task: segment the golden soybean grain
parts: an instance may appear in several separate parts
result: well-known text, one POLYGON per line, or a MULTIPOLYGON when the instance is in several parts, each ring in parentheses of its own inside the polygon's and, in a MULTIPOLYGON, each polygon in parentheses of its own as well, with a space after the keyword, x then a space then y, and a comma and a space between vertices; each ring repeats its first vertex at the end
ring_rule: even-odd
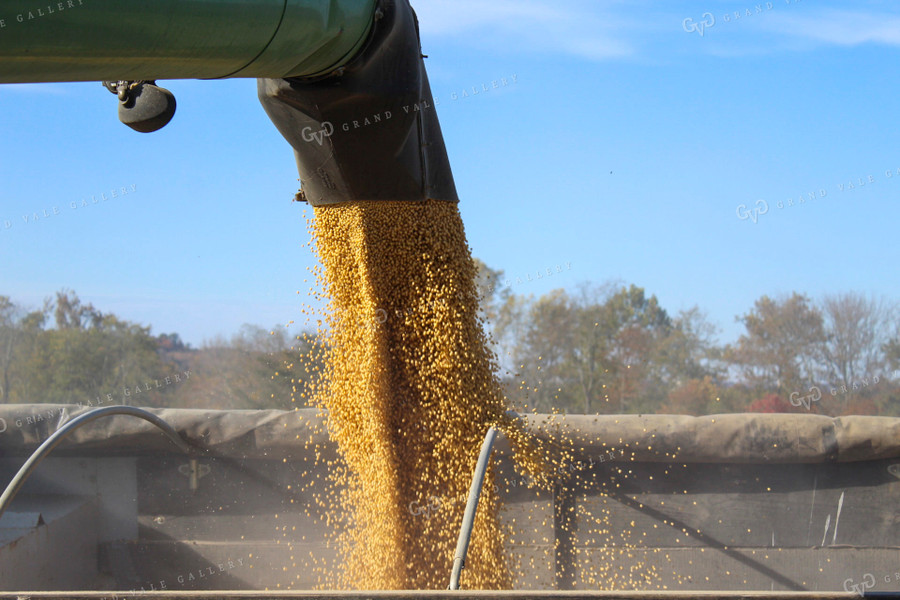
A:
MULTIPOLYGON (((431 201, 423 203, 391 202, 361 202, 316 208, 313 229, 315 247, 325 271, 320 272, 329 301, 326 370, 314 401, 328 411, 329 429, 345 462, 340 505, 352 515, 338 541, 343 563, 339 587, 361 589, 446 589, 465 501, 473 467, 488 426, 505 421, 506 406, 494 373, 496 364, 477 316, 475 269, 456 204, 431 201)), ((466 588, 505 589, 512 585, 498 519, 499 502, 490 474, 480 503, 464 576, 466 588)))
MULTIPOLYGON (((476 272, 456 204, 434 201, 419 203, 377 201, 316 207, 311 229, 313 245, 324 268, 314 272, 330 304, 319 333, 324 337, 323 370, 299 398, 326 410, 329 435, 337 444, 341 461, 328 464, 331 487, 316 493, 327 524, 334 528, 340 568, 319 567, 321 587, 344 589, 446 589, 473 468, 488 427, 498 425, 512 444, 518 466, 532 486, 549 492, 555 485, 575 491, 586 482, 578 475, 561 482, 558 475, 571 469, 576 437, 550 420, 544 428, 553 432, 546 444, 531 437, 518 421, 506 416, 507 405, 496 377, 497 364, 478 316, 476 272)), ((540 530, 528 525, 500 524, 499 483, 492 468, 485 481, 461 585, 467 589, 511 589, 515 579, 530 586, 551 563, 538 568, 532 555, 527 565, 504 545, 526 547, 540 530)), ((577 561, 581 583, 595 589, 639 588, 653 585, 654 567, 630 560, 615 566, 623 551, 635 547, 622 531, 622 541, 614 541, 606 509, 598 518, 582 506, 578 517, 585 534, 605 537, 607 546, 577 561)), ((316 448, 316 464, 321 464, 320 449, 316 448)), ((577 527, 574 519, 565 527, 577 527)))

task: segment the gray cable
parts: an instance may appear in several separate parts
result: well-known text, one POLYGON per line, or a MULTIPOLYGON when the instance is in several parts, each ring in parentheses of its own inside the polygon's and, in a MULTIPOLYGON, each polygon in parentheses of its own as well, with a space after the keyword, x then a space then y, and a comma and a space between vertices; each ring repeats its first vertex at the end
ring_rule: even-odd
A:
POLYGON ((95 409, 79 416, 62 426, 37 448, 13 478, 8 485, 0 498, 0 517, 40 462, 74 430, 90 422, 103 417, 113 415, 124 415, 137 417, 149 422, 161 429, 178 448, 189 455, 193 455, 200 450, 186 443, 171 426, 156 415, 140 408, 128 406, 109 406, 95 409))

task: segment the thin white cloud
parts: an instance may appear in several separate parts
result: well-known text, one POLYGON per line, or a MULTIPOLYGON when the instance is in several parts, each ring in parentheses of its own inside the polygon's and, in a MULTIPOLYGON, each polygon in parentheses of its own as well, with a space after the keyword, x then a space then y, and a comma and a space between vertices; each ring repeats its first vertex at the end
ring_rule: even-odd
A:
POLYGON ((900 15, 882 12, 868 12, 827 8, 815 10, 801 14, 786 14, 774 15, 772 19, 763 25, 765 29, 777 33, 831 45, 848 46, 855 46, 868 43, 896 46, 900 45, 900 15))
POLYGON ((570 1, 563 4, 546 0, 437 0, 426 0, 415 5, 419 18, 424 42, 437 38, 452 38, 460 42, 480 46, 493 46, 515 52, 563 53, 593 60, 602 60, 632 55, 636 50, 624 33, 628 29, 619 15, 613 13, 612 7, 622 3, 617 0, 570 1))
MULTIPOLYGON (((707 26, 704 35, 692 32, 682 38, 681 48, 728 59, 751 56, 763 56, 786 52, 807 52, 824 46, 851 47, 867 44, 890 46, 900 46, 900 13, 894 4, 871 0, 860 0, 851 9, 833 6, 822 6, 826 0, 813 4, 796 0, 787 3, 783 0, 760 3, 756 0, 728 0, 720 3, 719 8, 707 6, 702 13, 698 10, 686 11, 695 22, 701 20, 701 14, 712 13, 715 23, 707 26), (741 18, 731 17, 740 12, 741 18)), ((677 19, 679 31, 685 28, 682 18, 675 19, 673 14, 673 24, 677 19)))

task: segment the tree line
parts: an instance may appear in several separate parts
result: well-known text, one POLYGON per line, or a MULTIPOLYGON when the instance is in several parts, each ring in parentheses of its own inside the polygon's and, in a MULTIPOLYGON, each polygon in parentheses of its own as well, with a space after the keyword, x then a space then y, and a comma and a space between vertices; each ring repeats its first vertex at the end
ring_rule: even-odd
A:
POLYGON ((761 296, 747 313, 735 317, 744 330, 735 343, 721 344, 716 341, 719 330, 697 306, 672 315, 640 287, 612 282, 600 285, 583 284, 574 291, 555 290, 539 297, 518 295, 500 285, 504 274, 480 263, 479 288, 484 299, 483 317, 489 322, 497 353, 507 372, 502 377, 508 395, 515 404, 547 412, 555 410, 588 414, 645 413, 698 415, 737 412, 794 412, 836 416, 850 414, 900 416, 900 313, 896 304, 855 293, 830 294, 816 301, 798 292, 778 297, 761 296))
POLYGON ((128 322, 85 303, 72 290, 62 290, 46 300, 40 309, 28 311, 5 296, 0 296, 0 403, 29 404, 42 403, 81 404, 88 407, 116 404, 163 407, 225 409, 292 408, 292 391, 307 374, 294 359, 299 349, 309 349, 309 343, 291 339, 284 327, 270 330, 247 324, 229 339, 219 337, 196 349, 185 344, 177 333, 151 335, 151 328, 128 322))
MULTIPOLYGON (((776 298, 761 295, 747 313, 736 316, 744 331, 736 341, 724 345, 717 341, 719 330, 697 306, 671 314, 641 287, 614 282, 582 285, 574 290, 555 290, 540 296, 518 295, 502 285, 503 273, 478 262, 481 317, 487 325, 502 368, 499 376, 511 403, 520 409, 595 414, 653 413, 698 415, 737 412, 788 412, 836 416, 850 414, 900 416, 900 314, 895 304, 854 293, 835 294, 815 300, 796 292, 776 298)), ((82 302, 72 290, 60 290, 37 310, 28 310, 0 295, 0 403, 32 404, 47 403, 224 409, 290 409, 298 406, 304 387, 321 367, 321 351, 311 335, 292 336, 285 327, 267 329, 247 324, 229 338, 218 337, 194 349, 175 333, 152 335, 151 328, 132 323, 82 302)))

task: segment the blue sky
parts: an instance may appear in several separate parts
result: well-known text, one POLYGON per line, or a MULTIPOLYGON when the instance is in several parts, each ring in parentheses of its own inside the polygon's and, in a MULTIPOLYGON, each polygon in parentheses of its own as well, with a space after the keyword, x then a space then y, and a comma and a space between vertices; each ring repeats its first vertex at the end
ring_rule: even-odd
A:
MULTIPOLYGON (((900 300, 896 232, 900 223, 900 124, 895 70, 900 61, 900 6, 878 1, 773 0, 769 2, 549 0, 421 0, 417 4, 430 78, 462 202, 460 206, 474 255, 523 283, 512 287, 517 294, 542 294, 554 288, 617 279, 642 286, 672 312, 699 304, 729 342, 740 332, 734 321, 762 294, 860 292, 900 300), (529 282, 528 275, 550 268, 555 275, 529 282)), ((150 326, 155 333, 176 331, 195 346, 218 334, 232 334, 245 322, 269 326, 301 320, 315 260, 309 249, 302 205, 290 202, 298 184, 293 154, 258 104, 254 80, 159 82, 177 95, 179 111, 170 125, 153 135, 136 134, 117 121, 115 98, 97 83, 0 85, 0 292, 32 308, 61 287, 71 288, 99 308, 150 326)))

